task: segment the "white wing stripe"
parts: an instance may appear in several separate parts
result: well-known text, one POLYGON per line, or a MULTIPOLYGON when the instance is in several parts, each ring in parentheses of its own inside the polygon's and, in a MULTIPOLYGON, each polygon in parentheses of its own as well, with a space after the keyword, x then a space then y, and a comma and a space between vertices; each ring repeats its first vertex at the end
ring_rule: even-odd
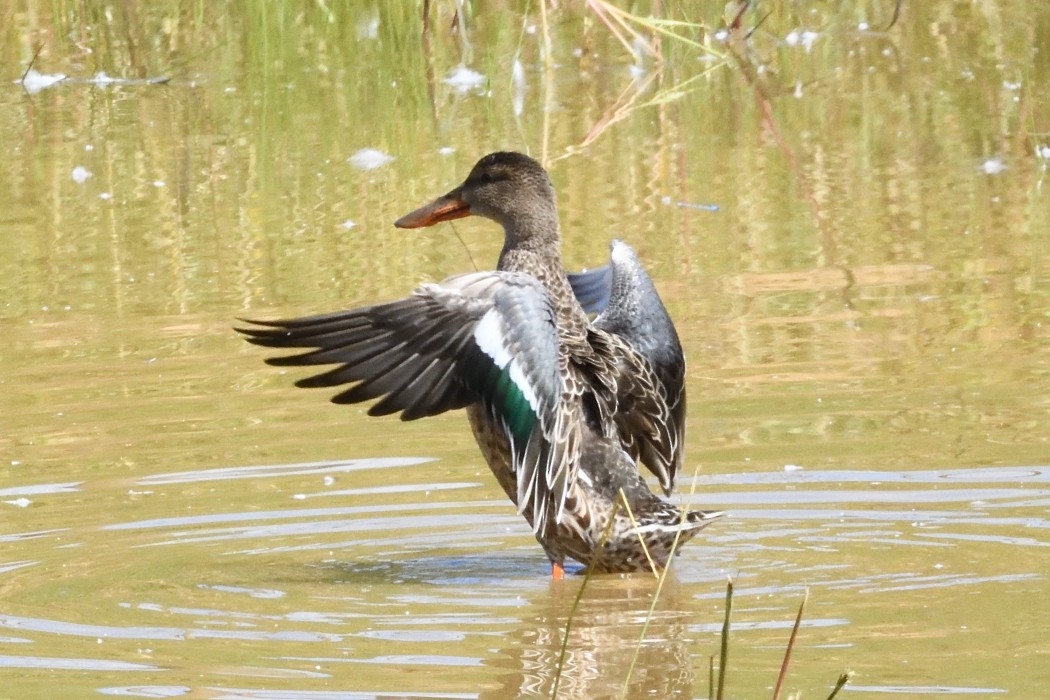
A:
POLYGON ((509 374, 512 381, 516 385, 535 413, 542 419, 539 402, 534 389, 528 381, 521 368, 519 361, 513 358, 505 345, 500 316, 494 308, 485 313, 475 327, 474 334, 474 340, 478 347, 490 357, 499 369, 503 370, 510 364, 509 374))

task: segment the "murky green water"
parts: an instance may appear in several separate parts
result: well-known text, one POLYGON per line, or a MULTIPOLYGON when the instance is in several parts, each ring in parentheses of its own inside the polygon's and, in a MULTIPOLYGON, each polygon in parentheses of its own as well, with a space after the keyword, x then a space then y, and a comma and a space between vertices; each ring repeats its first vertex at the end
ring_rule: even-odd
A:
POLYGON ((717 653, 727 575, 737 583, 727 697, 769 698, 798 602, 811 592, 787 688, 822 698, 843 669, 857 672, 845 697, 1041 697, 1050 681, 1046 631, 1050 590, 1050 177, 1050 9, 1018 1, 909 3, 888 32, 892 3, 759 7, 744 22, 759 29, 745 42, 718 39, 720 3, 678 3, 660 15, 706 22, 711 32, 685 31, 700 47, 663 37, 658 56, 633 57, 592 10, 562 6, 542 18, 536 3, 466 4, 436 1, 425 40, 414 3, 317 3, 239 8, 200 3, 102 6, 17 2, 4 13, 0 91, 0 542, 0 697, 190 697, 197 698, 530 697, 550 695, 558 672, 564 697, 708 697, 708 656, 717 653), (295 316, 400 296, 422 281, 493 264, 502 241, 490 223, 474 219, 419 233, 394 230, 392 220, 459 181, 479 155, 498 148, 526 150, 548 162, 559 193, 569 266, 602 264, 610 237, 626 238, 648 262, 688 349, 691 401, 684 500, 733 513, 684 549, 646 627, 656 585, 646 577, 592 579, 575 614, 564 660, 559 651, 580 579, 550 583, 545 557, 482 463, 461 414, 412 423, 367 419, 362 408, 329 405, 323 392, 301 390, 230 330, 237 316, 295 316), (30 91, 17 83, 38 45, 37 72, 71 79, 30 91), (364 148, 394 157, 373 170, 349 160, 364 148), (97 73, 128 79, 172 78, 167 84, 106 84, 97 73))

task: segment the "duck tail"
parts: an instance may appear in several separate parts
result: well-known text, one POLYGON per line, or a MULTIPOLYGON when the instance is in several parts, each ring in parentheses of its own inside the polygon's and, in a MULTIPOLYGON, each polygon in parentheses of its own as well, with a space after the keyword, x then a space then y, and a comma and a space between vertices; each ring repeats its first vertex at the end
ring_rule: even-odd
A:
POLYGON ((705 527, 713 521, 726 515, 726 511, 715 511, 689 510, 685 515, 686 524, 685 528, 698 531, 705 527))

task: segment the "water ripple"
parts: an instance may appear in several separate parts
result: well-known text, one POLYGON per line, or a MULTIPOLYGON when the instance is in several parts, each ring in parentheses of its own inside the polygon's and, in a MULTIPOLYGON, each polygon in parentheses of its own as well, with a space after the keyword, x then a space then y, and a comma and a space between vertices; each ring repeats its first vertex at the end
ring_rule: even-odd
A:
POLYGON ((385 686, 382 691, 369 692, 359 691, 329 691, 283 690, 238 689, 216 688, 211 689, 224 694, 216 696, 213 700, 368 700, 379 697, 385 698, 456 699, 471 699, 479 697, 477 693, 428 692, 387 690, 385 686))
POLYGON ((131 697, 154 698, 165 698, 178 697, 190 693, 192 688, 185 686, 174 686, 144 685, 142 686, 121 686, 101 688, 97 690, 101 695, 131 697))
POLYGON ((75 493, 80 491, 79 487, 84 482, 76 481, 74 482, 68 482, 48 484, 39 484, 28 486, 19 486, 0 489, 0 498, 6 498, 14 496, 23 496, 49 494, 70 493, 75 493))
POLYGON ((0 668, 15 669, 13 668, 30 669, 92 671, 110 672, 119 671, 156 671, 160 668, 154 665, 99 659, 43 657, 0 655, 0 668))
POLYGON ((213 639, 228 639, 250 641, 337 642, 343 639, 342 635, 294 630, 270 632, 239 630, 234 631, 169 627, 144 627, 136 626, 122 627, 76 623, 58 620, 0 615, 0 627, 25 631, 33 631, 72 636, 108 639, 162 640, 213 639))
MULTIPOLYGON (((758 472, 700 475, 696 477, 698 492, 704 485, 748 485, 772 483, 780 484, 841 482, 896 483, 904 482, 938 484, 947 480, 958 483, 1020 482, 1029 483, 1050 483, 1050 466, 1017 466, 1013 467, 985 467, 950 469, 890 471, 789 469, 781 472, 758 472)), ((682 491, 687 492, 688 488, 683 486, 682 491)))
POLYGON ((375 505, 334 508, 294 509, 252 512, 248 511, 153 519, 124 523, 119 523, 103 526, 104 530, 125 530, 163 528, 181 528, 218 523, 291 519, 309 519, 344 516, 369 513, 398 512, 415 510, 475 508, 492 503, 485 501, 474 502, 463 501, 454 503, 430 503, 375 505))
POLYGON ((175 472, 154 475, 142 478, 137 483, 143 486, 182 483, 192 483, 221 480, 267 478, 348 472, 364 470, 413 466, 433 461, 432 457, 397 457, 395 458, 374 458, 347 460, 335 460, 273 465, 235 467, 175 472))

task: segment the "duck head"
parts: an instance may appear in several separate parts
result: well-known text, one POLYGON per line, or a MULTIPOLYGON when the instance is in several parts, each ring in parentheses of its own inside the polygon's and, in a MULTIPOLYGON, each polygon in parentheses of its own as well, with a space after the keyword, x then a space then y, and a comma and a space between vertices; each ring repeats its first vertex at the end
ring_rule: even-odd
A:
POLYGON ((514 152, 495 152, 485 156, 477 162, 464 182, 446 194, 398 219, 394 225, 400 228, 419 228, 472 215, 482 216, 500 223, 510 237, 526 238, 550 232, 557 236, 557 210, 554 189, 546 172, 538 162, 528 156, 514 152))

